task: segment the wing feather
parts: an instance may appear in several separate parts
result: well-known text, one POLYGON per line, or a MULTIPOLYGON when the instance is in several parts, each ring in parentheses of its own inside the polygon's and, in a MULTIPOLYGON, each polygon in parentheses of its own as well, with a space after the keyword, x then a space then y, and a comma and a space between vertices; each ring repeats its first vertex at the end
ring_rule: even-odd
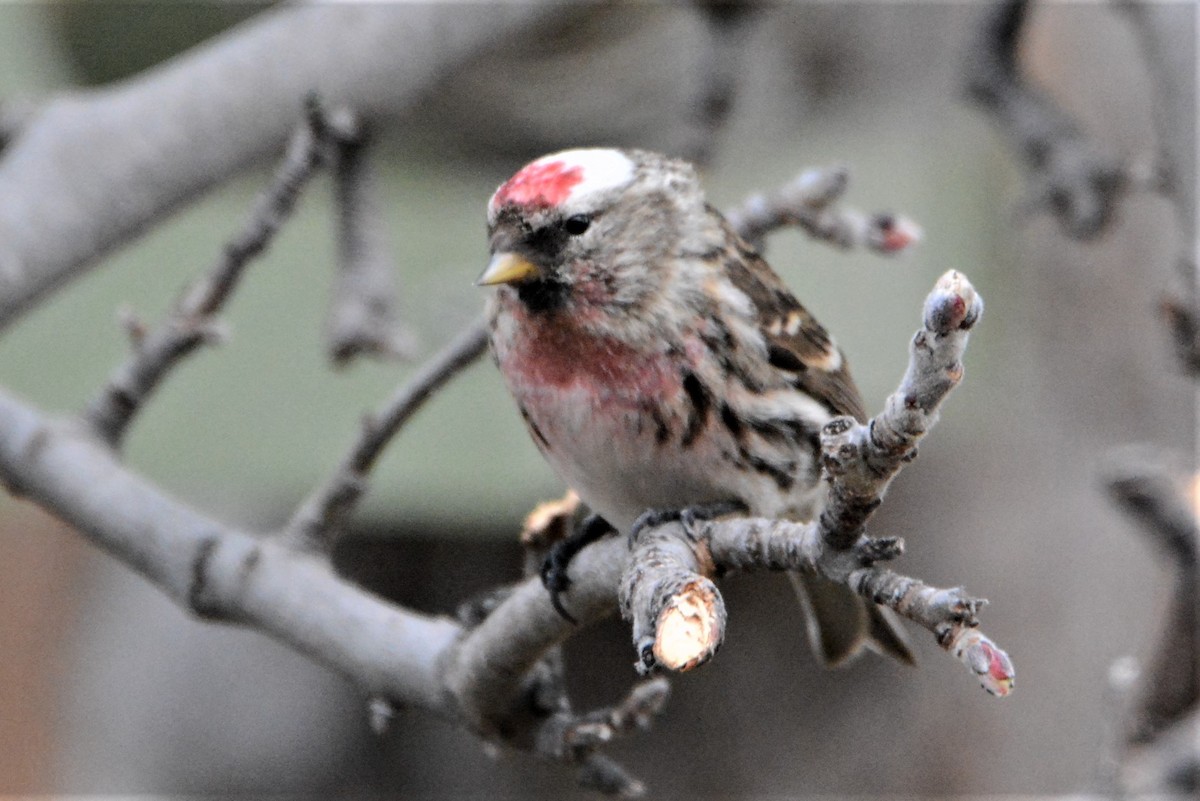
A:
POLYGON ((737 243, 738 257, 725 265, 728 277, 734 286, 748 297, 756 309, 756 322, 767 346, 769 362, 774 368, 786 374, 793 385, 826 406, 833 414, 851 416, 864 423, 866 415, 862 399, 839 349, 822 326, 799 302, 779 277, 756 251, 729 229, 729 234, 737 243))

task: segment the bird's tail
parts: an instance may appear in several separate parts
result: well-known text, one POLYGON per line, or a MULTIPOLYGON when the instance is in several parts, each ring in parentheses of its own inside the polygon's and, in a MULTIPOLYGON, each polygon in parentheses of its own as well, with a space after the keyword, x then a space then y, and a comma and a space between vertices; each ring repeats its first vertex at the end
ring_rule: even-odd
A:
POLYGON ((915 661, 908 639, 895 616, 889 610, 865 600, 846 587, 816 576, 788 573, 805 613, 807 631, 812 648, 825 667, 833 668, 845 664, 859 654, 864 647, 895 658, 902 663, 914 665, 915 661))

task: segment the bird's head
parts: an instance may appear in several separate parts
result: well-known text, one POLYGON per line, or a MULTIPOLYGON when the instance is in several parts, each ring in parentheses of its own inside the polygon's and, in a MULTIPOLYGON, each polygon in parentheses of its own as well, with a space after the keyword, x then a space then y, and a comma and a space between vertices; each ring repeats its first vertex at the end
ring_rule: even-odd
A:
POLYGON ((671 252, 676 252, 689 227, 680 223, 704 206, 695 172, 688 164, 643 151, 600 148, 568 150, 544 156, 526 165, 496 190, 488 205, 488 227, 491 261, 477 282, 482 285, 510 285, 532 310, 558 308, 571 299, 597 306, 628 306, 651 289, 671 252))

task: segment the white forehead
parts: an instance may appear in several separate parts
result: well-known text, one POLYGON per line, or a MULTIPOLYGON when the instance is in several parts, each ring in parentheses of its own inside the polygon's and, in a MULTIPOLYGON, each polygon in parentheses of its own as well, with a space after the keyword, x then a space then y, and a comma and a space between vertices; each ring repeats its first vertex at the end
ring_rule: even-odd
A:
POLYGON ((586 206, 590 199, 628 184, 634 178, 635 164, 625 153, 615 149, 598 148, 594 149, 570 149, 544 156, 528 164, 497 189, 489 203, 489 212, 493 213, 505 202, 512 202, 518 205, 551 206, 565 209, 586 206))
POLYGON ((572 149, 541 158, 535 163, 560 161, 569 167, 578 167, 582 170, 583 180, 571 188, 570 200, 579 199, 624 186, 632 180, 635 167, 634 162, 621 151, 613 149, 572 149))

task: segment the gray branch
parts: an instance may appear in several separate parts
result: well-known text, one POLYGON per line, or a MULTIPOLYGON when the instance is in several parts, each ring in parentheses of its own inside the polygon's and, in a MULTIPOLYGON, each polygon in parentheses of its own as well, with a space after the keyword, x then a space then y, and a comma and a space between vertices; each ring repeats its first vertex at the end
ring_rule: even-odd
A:
POLYGON ((754 247, 762 249, 767 235, 781 227, 796 226, 814 239, 832 244, 843 249, 859 247, 887 255, 900 253, 919 242, 922 235, 920 227, 907 217, 890 213, 867 214, 839 203, 849 184, 849 172, 844 166, 805 169, 794 179, 773 192, 751 195, 741 205, 726 212, 726 216, 736 231, 754 247))
POLYGON ((113 86, 56 96, 27 116, 0 159, 0 327, 6 326, 43 296, 95 265, 100 258, 255 161, 279 149, 294 127, 295 111, 314 92, 332 107, 352 107, 368 122, 405 113, 436 82, 465 61, 511 40, 517 33, 573 11, 562 4, 316 4, 275 8, 172 61, 113 86))
POLYGON ((404 358, 412 355, 413 338, 399 320, 394 283, 397 271, 388 237, 387 220, 368 159, 370 147, 367 133, 359 126, 358 135, 339 144, 334 165, 335 196, 338 209, 338 267, 333 284, 326 333, 328 352, 335 366, 343 366, 359 356, 382 358, 404 358))
POLYGON ((487 331, 483 320, 475 322, 424 365, 410 381, 401 387, 380 412, 364 420, 358 437, 332 476, 306 499, 282 533, 283 538, 295 548, 330 551, 342 531, 345 520, 367 487, 366 477, 385 447, 404 424, 444 384, 480 357, 487 348, 487 331))
POLYGON ((1067 235, 1082 239, 1092 238, 1104 231, 1116 215, 1117 202, 1130 184, 1129 175, 1115 159, 1097 152, 1075 121, 1048 96, 1032 86, 1019 68, 1017 51, 1031 3, 1027 0, 1000 0, 984 12, 978 34, 970 49, 966 68, 969 97, 991 114, 1019 153, 1029 174, 1031 207, 1051 210, 1067 235))
POLYGON ((1192 22, 1196 10, 1187 4, 1152 3, 1121 0, 1118 7, 1125 13, 1137 37, 1152 86, 1151 99, 1157 149, 1156 175, 1159 189, 1172 205, 1178 225, 1176 267, 1178 290, 1163 303, 1179 361, 1192 376, 1200 376, 1200 281, 1197 276, 1196 155, 1196 72, 1194 63, 1195 39, 1192 22))
POLYGON ((1165 624, 1142 685, 1139 701, 1129 721, 1128 739, 1131 745, 1145 745, 1153 742, 1164 733, 1200 710, 1200 608, 1200 535, 1195 512, 1176 473, 1166 465, 1160 453, 1138 448, 1125 450, 1112 458, 1104 480, 1110 495, 1169 560, 1173 590, 1170 604, 1164 615, 1165 624))
POLYGON ((448 620, 421 615, 391 606, 337 577, 326 562, 273 544, 219 523, 182 504, 117 462, 109 449, 76 421, 49 420, 10 396, 0 393, 0 478, 13 493, 34 500, 77 529, 93 543, 150 580, 176 602, 203 618, 247 625, 260 630, 352 678, 363 690, 434 710, 445 710, 436 662, 460 634, 459 626, 448 620))
MULTIPOLYGON (((661 684, 639 689, 610 709, 575 716, 562 702, 555 672, 537 668, 552 647, 575 631, 553 609, 538 580, 524 582, 473 628, 444 617, 430 617, 391 604, 338 577, 325 558, 223 525, 184 505, 116 461, 111 449, 78 420, 52 420, 0 391, 0 480, 11 492, 44 506, 102 549, 148 579, 181 606, 205 620, 246 626, 272 637, 351 679, 370 700, 376 723, 386 723, 388 711, 399 705, 416 707, 464 725, 496 743, 581 765, 581 779, 618 794, 635 795, 641 785, 596 751, 610 740, 645 726, 666 700, 661 684)), ((626 557, 624 543, 615 539, 580 556, 581 613, 594 620, 615 610, 614 589, 626 557)))
POLYGON ((983 312, 983 301, 963 274, 951 270, 940 278, 924 303, 924 327, 915 334, 910 347, 910 361, 899 388, 886 399, 884 410, 865 426, 846 416, 829 422, 822 433, 823 465, 830 480, 830 492, 819 519, 821 534, 828 546, 841 550, 853 547, 893 477, 905 463, 915 458, 918 440, 936 423, 941 402, 963 377, 962 357, 971 330, 983 312))

